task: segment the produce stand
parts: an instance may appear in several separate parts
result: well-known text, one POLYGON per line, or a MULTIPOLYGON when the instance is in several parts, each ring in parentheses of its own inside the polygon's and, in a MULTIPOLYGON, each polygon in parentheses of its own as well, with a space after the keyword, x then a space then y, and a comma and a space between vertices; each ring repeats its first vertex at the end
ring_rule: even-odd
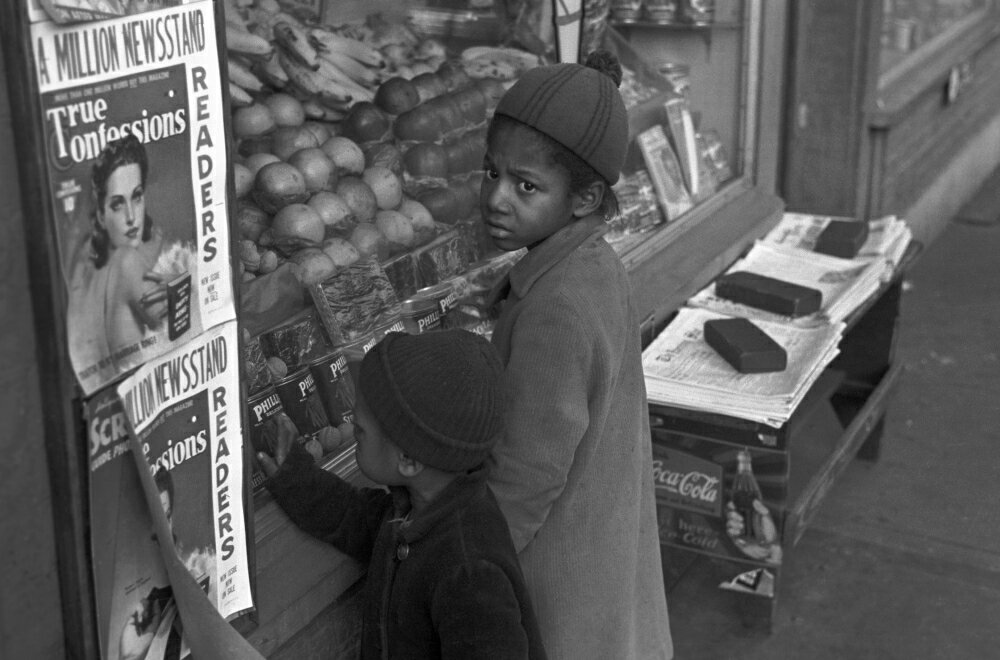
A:
MULTIPOLYGON (((700 141, 673 185, 688 186, 694 199, 682 211, 668 210, 647 183, 629 191, 645 210, 612 227, 611 238, 631 276, 645 340, 693 293, 710 281, 780 219, 783 203, 776 193, 786 2, 718 0, 715 21, 700 24, 639 22, 628 26, 599 13, 583 17, 581 50, 599 44, 613 49, 636 78, 629 104, 631 137, 660 126, 677 146, 667 105, 690 112, 687 139, 709 139, 723 155, 710 162, 708 145, 700 141), (689 178, 698 165, 720 167, 711 184, 694 191, 689 178), (669 78, 663 73, 666 58, 691 66, 689 77, 669 78)), ((44 357, 38 363, 45 400, 60 402, 35 411, 46 423, 33 444, 48 458, 52 509, 31 514, 57 521, 50 538, 58 553, 68 656, 102 657, 97 638, 87 506, 89 471, 83 411, 88 398, 79 390, 68 353, 63 285, 60 280, 54 208, 48 196, 48 175, 29 31, 29 15, 41 11, 39 2, 27 0, 3 8, 4 87, 12 92, 10 127, 17 126, 16 142, 0 143, 4 156, 21 159, 21 215, 30 245, 30 269, 23 283, 33 291, 35 332, 44 357)), ((251 488, 251 411, 243 412, 247 466, 245 499, 254 609, 232 623, 256 648, 269 658, 301 657, 320 644, 350 649, 357 639, 357 606, 362 567, 297 530, 263 490, 251 488)), ((223 93, 226 102, 225 135, 212 135, 227 145, 229 244, 222 252, 230 262, 242 357, 255 342, 261 343, 267 369, 280 352, 265 348, 277 329, 305 310, 315 309, 319 322, 353 312, 330 295, 333 276, 353 271, 345 265, 315 282, 280 280, 292 271, 293 254, 250 238, 261 216, 241 216, 246 199, 263 206, 245 187, 244 171, 252 154, 277 149, 274 135, 237 134, 237 112, 276 93, 257 60, 244 51, 261 45, 244 34, 230 42, 224 26, 226 10, 257 4, 236 0, 215 3, 223 93), (230 53, 264 84, 259 90, 240 68, 225 68, 230 53), (279 254, 285 267, 269 265, 268 249, 279 254)), ((383 333, 408 320, 391 313, 410 308, 417 289, 455 283, 472 296, 456 306, 450 297, 431 300, 443 316, 473 331, 489 331, 474 300, 509 264, 488 253, 477 234, 475 213, 466 193, 458 202, 434 207, 434 236, 404 250, 376 240, 371 269, 379 285, 388 280, 396 300, 382 299, 380 311, 389 311, 383 333), (455 241, 472 245, 469 253, 456 258, 455 241)), ((497 28, 516 24, 499 15, 501 2, 362 3, 352 0, 282 1, 281 8, 307 25, 316 20, 328 27, 364 20, 380 8, 387 20, 409 16, 412 26, 447 45, 452 59, 469 47, 518 45, 518 49, 555 60, 552 18, 563 3, 525 2, 538 42, 521 33, 519 42, 497 28), (502 33, 507 42, 491 44, 502 33)), ((311 120, 354 134, 358 144, 372 143, 344 123, 352 107, 326 95, 327 105, 300 98, 311 120)), ((351 463, 349 437, 341 435, 342 445, 317 451, 321 465, 359 483, 363 480, 351 463)), ((332 345, 356 361, 375 334, 348 336, 328 322, 322 327, 332 345)), ((634 143, 625 174, 638 175, 649 167, 645 155, 634 143)), ((474 189, 476 163, 462 161, 464 170, 446 180, 474 189)), ((423 173, 402 174, 407 197, 425 193, 423 173)), ((244 401, 256 393, 255 371, 244 364, 240 382, 244 401)), ((272 228, 278 209, 269 209, 264 222, 272 228)), ((378 153, 370 149, 364 155, 367 170, 378 153)), ((424 142, 451 144, 456 134, 424 142)), ((344 420, 326 420, 339 433, 344 420)), ((316 356, 300 354, 295 367, 316 356)))

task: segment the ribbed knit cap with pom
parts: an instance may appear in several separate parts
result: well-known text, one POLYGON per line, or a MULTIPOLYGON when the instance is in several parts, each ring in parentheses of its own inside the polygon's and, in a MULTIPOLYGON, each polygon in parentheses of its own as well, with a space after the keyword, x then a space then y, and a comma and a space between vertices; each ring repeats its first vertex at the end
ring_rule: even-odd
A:
POLYGON ((389 334, 367 353, 361 363, 358 385, 369 408, 390 440, 417 461, 445 471, 458 472, 473 468, 485 461, 500 432, 503 410, 500 383, 502 365, 495 348, 483 337, 464 330, 450 329, 414 335, 395 332, 389 334))
POLYGON ((628 136, 628 122, 626 108, 614 81, 607 75, 595 69, 573 63, 564 63, 533 68, 524 73, 499 101, 495 113, 508 116, 547 135, 567 148, 587 163, 612 184, 617 181, 626 156, 628 136))

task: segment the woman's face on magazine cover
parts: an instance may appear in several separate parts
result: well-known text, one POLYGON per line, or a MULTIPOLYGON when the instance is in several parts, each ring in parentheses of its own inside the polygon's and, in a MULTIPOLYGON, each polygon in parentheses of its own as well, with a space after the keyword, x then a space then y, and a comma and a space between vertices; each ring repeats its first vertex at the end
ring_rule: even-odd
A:
POLYGON ((145 212, 145 188, 142 181, 140 165, 131 163, 118 168, 109 176, 104 204, 100 211, 104 225, 108 233, 111 245, 116 248, 129 247, 135 248, 141 245, 145 212))

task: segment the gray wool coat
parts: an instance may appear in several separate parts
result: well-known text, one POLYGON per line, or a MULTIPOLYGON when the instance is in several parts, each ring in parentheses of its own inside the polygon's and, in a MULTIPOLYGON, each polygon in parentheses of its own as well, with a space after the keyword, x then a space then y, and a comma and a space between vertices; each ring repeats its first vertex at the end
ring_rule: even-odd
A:
POLYGON ((508 401, 505 432, 491 457, 489 482, 508 520, 549 658, 571 660, 667 659, 673 656, 661 564, 654 496, 651 447, 638 324, 627 273, 616 254, 602 237, 606 228, 602 219, 592 215, 572 223, 533 248, 516 264, 494 294, 502 308, 492 338, 505 364, 504 386, 508 401))

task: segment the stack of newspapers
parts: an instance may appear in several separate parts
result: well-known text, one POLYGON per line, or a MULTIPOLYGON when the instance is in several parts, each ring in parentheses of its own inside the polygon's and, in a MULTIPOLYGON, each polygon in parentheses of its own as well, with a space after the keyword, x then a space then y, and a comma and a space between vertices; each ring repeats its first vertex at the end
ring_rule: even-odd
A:
POLYGON ((805 328, 770 321, 756 320, 756 324, 787 351, 787 366, 783 371, 759 374, 741 374, 703 340, 704 321, 727 316, 705 309, 686 307, 681 309, 671 323, 642 353, 647 397, 650 402, 729 415, 778 427, 786 422, 823 370, 838 353, 838 345, 843 329, 843 324, 828 324, 805 328))
POLYGON ((714 282, 697 293, 642 353, 648 401, 660 404, 733 416, 777 427, 787 422, 805 395, 836 355, 847 317, 876 293, 883 282, 890 280, 912 237, 906 223, 891 216, 869 222, 868 238, 854 258, 846 259, 813 252, 817 237, 832 217, 788 213, 768 235, 756 242, 745 256, 734 263, 726 272, 746 271, 819 290, 823 296, 819 311, 800 317, 785 316, 716 296, 714 282), (787 366, 783 371, 767 373, 740 373, 704 341, 703 329, 706 320, 740 316, 749 319, 787 351, 787 366))
POLYGON ((882 281, 884 261, 860 261, 829 256, 798 248, 773 245, 763 240, 757 242, 744 258, 737 261, 726 273, 745 271, 819 290, 822 295, 821 308, 812 314, 796 318, 784 316, 717 296, 714 282, 687 301, 689 305, 714 310, 733 316, 742 316, 754 320, 770 320, 804 327, 841 322, 878 289, 882 281))
POLYGON ((719 297, 715 293, 714 282, 687 301, 689 305, 718 311, 729 315, 788 323, 802 327, 841 322, 876 292, 882 283, 891 278, 911 238, 911 232, 904 222, 891 216, 870 222, 868 239, 854 258, 846 259, 813 252, 818 234, 831 221, 831 217, 788 213, 771 232, 755 244, 745 257, 734 263, 727 272, 747 271, 819 290, 822 295, 822 307, 811 315, 795 318, 783 316, 719 297))
MULTIPOLYGON (((868 237, 857 253, 855 261, 878 261, 881 271, 885 277, 890 277, 900 262, 912 238, 912 233, 905 221, 891 215, 869 221, 868 226, 868 237)), ((763 240, 770 244, 811 250, 815 248, 819 235, 831 221, 845 219, 840 217, 794 213, 785 213, 779 224, 766 235, 763 240)))

